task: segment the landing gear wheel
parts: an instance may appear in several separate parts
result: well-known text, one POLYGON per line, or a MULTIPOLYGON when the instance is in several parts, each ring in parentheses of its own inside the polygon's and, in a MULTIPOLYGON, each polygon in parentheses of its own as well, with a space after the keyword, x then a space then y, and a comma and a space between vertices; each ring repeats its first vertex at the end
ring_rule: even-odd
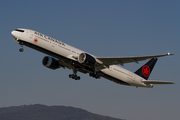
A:
POLYGON ((71 74, 70 73, 69 78, 72 78, 73 75, 71 74))
POLYGON ((22 48, 20 48, 19 51, 22 52, 25 50, 22 48))
POLYGON ((89 76, 92 77, 93 75, 93 73, 90 73, 89 76))
POLYGON ((89 73, 89 76, 97 79, 100 79, 100 76, 98 74, 94 73, 89 73))
POLYGON ((19 50, 21 52, 25 51, 24 50, 23 47, 24 43, 22 42, 19 43, 21 47, 19 50))
POLYGON ((69 77, 70 78, 77 80, 80 80, 80 76, 74 75, 75 74, 70 74, 69 77))
POLYGON ((75 68, 73 68, 73 74, 70 74, 69 77, 70 78, 77 80, 80 80, 80 76, 77 76, 77 69, 75 68))
POLYGON ((80 80, 80 76, 79 77, 78 75, 77 80, 80 80))

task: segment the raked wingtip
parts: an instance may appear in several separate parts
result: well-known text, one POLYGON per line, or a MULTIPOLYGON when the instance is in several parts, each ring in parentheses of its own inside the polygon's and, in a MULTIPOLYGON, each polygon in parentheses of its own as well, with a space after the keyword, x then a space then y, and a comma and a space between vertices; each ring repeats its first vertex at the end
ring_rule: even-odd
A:
POLYGON ((167 53, 166 55, 171 56, 169 55, 173 55, 175 54, 167 53))

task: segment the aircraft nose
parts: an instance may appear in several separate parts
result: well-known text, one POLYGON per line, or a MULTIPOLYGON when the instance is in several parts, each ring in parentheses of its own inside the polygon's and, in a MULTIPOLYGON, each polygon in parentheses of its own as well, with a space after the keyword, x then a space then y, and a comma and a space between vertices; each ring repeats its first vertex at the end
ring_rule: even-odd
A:
POLYGON ((16 37, 15 32, 16 31, 12 31, 11 34, 14 38, 16 38, 15 35, 16 37))
POLYGON ((14 38, 19 39, 20 39, 23 34, 25 31, 26 30, 20 29, 16 29, 15 31, 14 29, 11 33, 14 38))

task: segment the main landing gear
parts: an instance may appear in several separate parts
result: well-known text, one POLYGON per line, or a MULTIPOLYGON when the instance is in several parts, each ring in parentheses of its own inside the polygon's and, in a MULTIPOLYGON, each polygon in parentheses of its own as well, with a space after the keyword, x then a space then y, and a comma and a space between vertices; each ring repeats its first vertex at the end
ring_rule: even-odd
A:
POLYGON ((100 76, 99 75, 94 73, 90 73, 89 76, 97 79, 100 79, 100 76))
POLYGON ((69 77, 70 78, 77 80, 80 80, 80 76, 78 76, 75 74, 70 74, 69 77))
POLYGON ((70 74, 69 77, 70 78, 77 80, 80 80, 80 76, 77 76, 77 70, 75 69, 73 69, 73 73, 75 74, 70 74))

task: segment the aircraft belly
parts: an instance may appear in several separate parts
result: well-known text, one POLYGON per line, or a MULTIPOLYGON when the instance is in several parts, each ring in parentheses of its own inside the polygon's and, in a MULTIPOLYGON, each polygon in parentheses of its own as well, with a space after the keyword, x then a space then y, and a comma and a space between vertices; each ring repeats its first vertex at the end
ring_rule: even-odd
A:
POLYGON ((140 81, 135 79, 133 75, 131 75, 131 72, 126 70, 122 68, 117 69, 120 71, 118 71, 114 70, 106 68, 106 69, 101 70, 105 75, 106 73, 106 77, 105 78, 106 78, 117 83, 122 84, 133 86, 141 87, 145 87, 144 86, 140 81), (108 76, 110 77, 107 78, 107 76, 108 76))
POLYGON ((110 70, 106 68, 106 69, 101 70, 102 74, 103 73, 102 77, 103 77, 110 80, 119 84, 127 85, 131 85, 126 81, 125 82, 123 78, 121 79, 120 77, 119 79, 115 72, 111 71, 110 70))

